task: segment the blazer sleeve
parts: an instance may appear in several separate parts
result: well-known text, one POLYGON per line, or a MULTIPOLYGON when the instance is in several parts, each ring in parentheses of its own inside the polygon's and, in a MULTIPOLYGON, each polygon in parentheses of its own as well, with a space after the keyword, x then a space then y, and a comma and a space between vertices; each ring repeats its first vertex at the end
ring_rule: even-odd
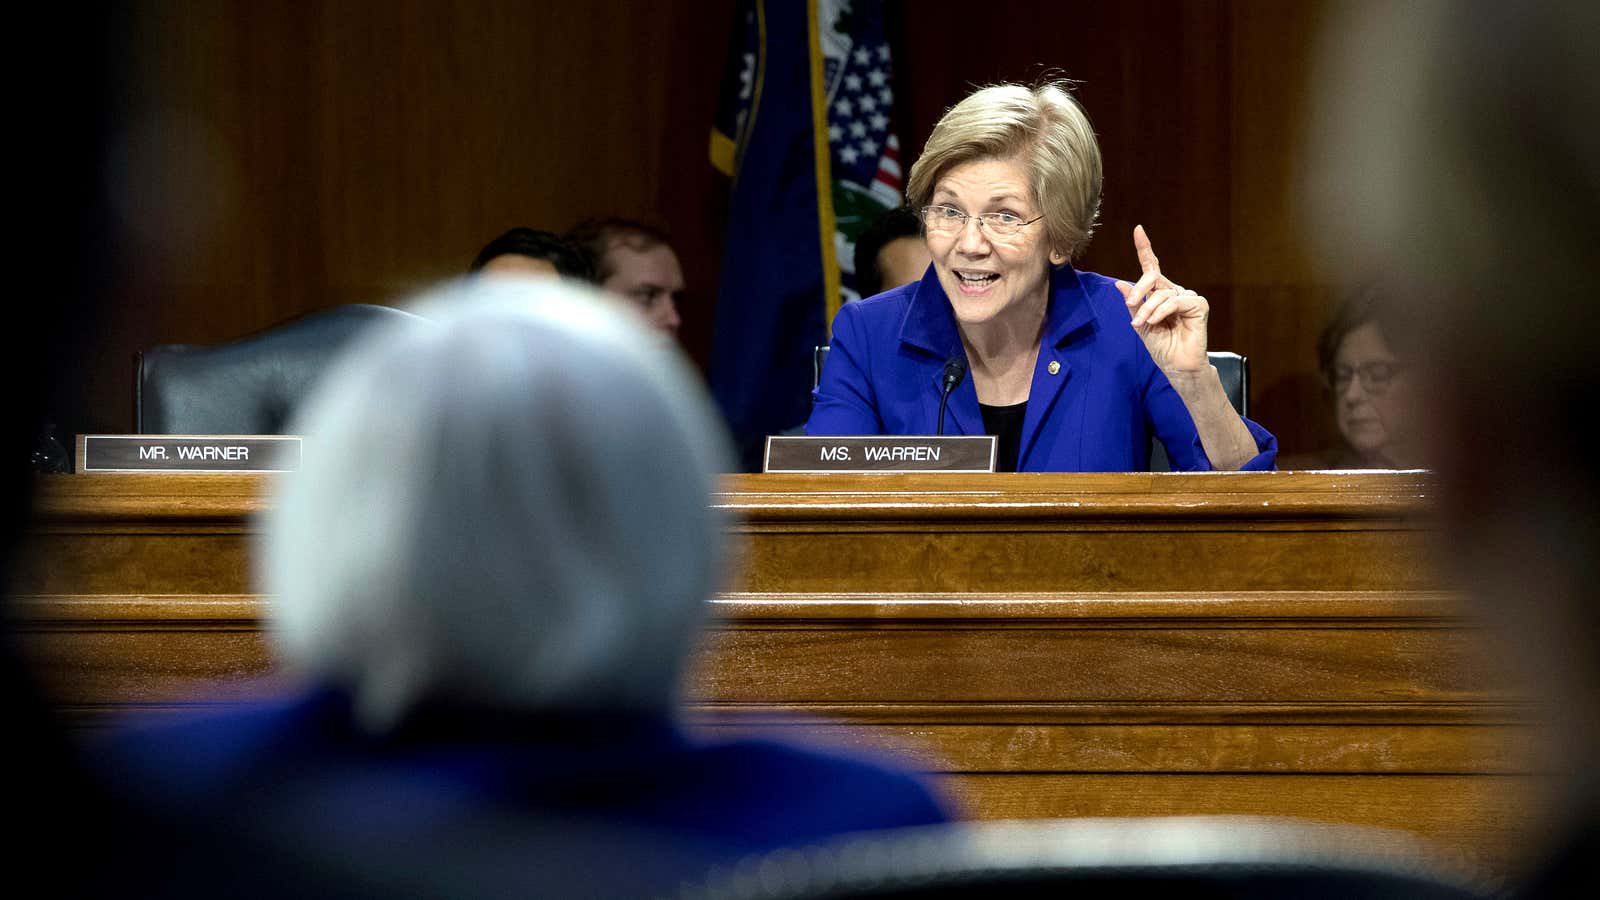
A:
MULTIPOLYGON (((1209 471, 1213 469, 1187 408, 1164 374, 1152 364, 1152 371, 1146 386, 1145 397, 1146 412, 1149 426, 1166 449, 1173 471, 1209 471)), ((1275 471, 1278 446, 1275 436, 1249 418, 1241 417, 1256 443, 1257 455, 1241 465, 1241 471, 1275 471)))
POLYGON ((884 432, 871 379, 868 335, 859 320, 858 309, 847 303, 834 319, 829 351, 813 394, 813 408, 805 427, 807 435, 876 435, 884 432))

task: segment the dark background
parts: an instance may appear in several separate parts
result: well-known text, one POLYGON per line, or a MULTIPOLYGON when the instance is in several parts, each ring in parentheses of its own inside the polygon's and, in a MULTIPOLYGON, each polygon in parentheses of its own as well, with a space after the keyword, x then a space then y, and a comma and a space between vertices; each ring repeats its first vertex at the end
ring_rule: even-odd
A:
MULTIPOLYGON (((515 224, 562 231, 584 215, 612 213, 656 220, 672 231, 689 283, 682 338, 702 367, 710 346, 727 184, 707 161, 707 142, 733 13, 733 0, 594 0, 577 4, 404 0, 280 3, 142 3, 125 15, 124 58, 113 60, 112 138, 105 170, 113 212, 106 242, 113 302, 93 327, 98 343, 77 396, 57 401, 64 431, 132 431, 132 354, 155 342, 219 342, 334 303, 388 301, 464 268, 485 240, 515 224)), ((1063 75, 1081 82, 1079 94, 1100 136, 1107 169, 1102 224, 1080 267, 1130 278, 1138 273, 1128 233, 1143 222, 1169 274, 1213 301, 1212 346, 1252 357, 1253 416, 1278 433, 1286 450, 1312 449, 1331 435, 1314 372, 1314 343, 1337 286, 1318 284, 1306 254, 1298 178, 1315 44, 1325 4, 1243 0, 1084 2, 890 2, 900 137, 911 162, 939 114, 977 84, 1063 75)))

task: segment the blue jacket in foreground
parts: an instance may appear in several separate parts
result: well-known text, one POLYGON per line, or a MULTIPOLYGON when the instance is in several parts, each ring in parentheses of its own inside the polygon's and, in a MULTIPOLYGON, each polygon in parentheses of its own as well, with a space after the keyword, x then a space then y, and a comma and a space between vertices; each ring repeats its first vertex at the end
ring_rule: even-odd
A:
MULTIPOLYGON (((1189 412, 1132 327, 1126 307, 1113 279, 1063 266, 1053 270, 1044 332, 1028 399, 1017 465, 1020 472, 1107 471, 1147 471, 1152 434, 1163 443, 1175 471, 1211 470, 1189 412)), ((931 265, 922 280, 843 307, 833 323, 830 351, 822 371, 806 432, 811 435, 935 434, 944 365, 951 357, 965 357, 953 311, 931 265)), ((951 394, 945 416, 945 434, 978 436, 985 433, 973 380, 968 376, 951 394)), ((1272 434, 1246 418, 1259 452, 1242 469, 1273 470, 1278 446, 1272 434)))
MULTIPOLYGON (((464 870, 484 888, 464 896, 640 896, 750 854, 851 832, 940 823, 947 818, 919 777, 882 761, 754 739, 707 742, 686 738, 666 718, 595 714, 519 714, 455 707, 422 709, 392 733, 375 737, 356 727, 348 694, 329 687, 283 700, 260 702, 218 714, 122 730, 100 746, 104 774, 153 821, 179 823, 200 834, 215 832, 226 846, 278 848, 286 865, 311 870, 346 859, 354 877, 427 877, 464 870), (559 889, 580 882, 584 889, 573 894, 559 889)), ((238 879, 248 886, 271 875, 248 861, 238 879)), ((229 873, 201 856, 184 860, 215 876, 229 873)), ((264 894, 277 883, 266 881, 246 893, 264 894)))

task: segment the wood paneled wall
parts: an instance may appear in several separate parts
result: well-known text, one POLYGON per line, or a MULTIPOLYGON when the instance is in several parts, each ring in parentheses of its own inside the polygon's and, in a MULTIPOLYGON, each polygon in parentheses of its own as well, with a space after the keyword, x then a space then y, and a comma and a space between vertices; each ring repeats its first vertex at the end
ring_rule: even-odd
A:
POLYGON ((515 224, 560 231, 587 215, 618 214, 658 221, 674 233, 687 273, 685 341, 700 360, 709 344, 726 186, 707 161, 707 141, 734 5, 732 0, 592 0, 579 4, 404 0, 265 4, 228 2, 142 5, 127 40, 118 113, 121 135, 106 167, 120 202, 113 233, 125 267, 122 304, 101 327, 100 352, 88 363, 90 386, 74 429, 131 430, 132 354, 151 343, 223 341, 320 307, 347 302, 384 302, 463 270, 486 240, 515 224))
MULTIPOLYGON (((690 287, 683 338, 703 364, 710 342, 727 186, 706 161, 706 143, 734 0, 599 0, 578 4, 406 0, 268 4, 232 1, 140 6, 122 65, 119 131, 107 168, 120 202, 111 237, 124 266, 119 306, 101 327, 100 350, 88 364, 89 392, 62 422, 70 430, 131 428, 131 356, 150 343, 221 341, 336 302, 385 301, 462 269, 485 240, 514 223, 561 230, 583 215, 609 212, 658 219, 674 232, 690 287)), ((1298 143, 1308 113, 1306 88, 1322 4, 1240 0, 1101 4, 1016 0, 975 9, 970 2, 890 2, 903 141, 914 154, 941 111, 976 84, 1056 72, 1082 81, 1080 95, 1100 135, 1107 166, 1103 223, 1081 264, 1107 274, 1137 271, 1128 235, 1135 222, 1146 224, 1168 269, 1214 302, 1213 345, 1252 357, 1255 415, 1279 434, 1286 449, 1308 449, 1328 437, 1311 353, 1331 295, 1309 272, 1297 199, 1298 143)))

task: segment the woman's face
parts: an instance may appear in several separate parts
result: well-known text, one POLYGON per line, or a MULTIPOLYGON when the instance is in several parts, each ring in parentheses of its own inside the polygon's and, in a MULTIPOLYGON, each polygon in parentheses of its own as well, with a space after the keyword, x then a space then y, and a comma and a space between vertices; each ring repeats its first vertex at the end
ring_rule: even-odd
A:
MULTIPOLYGON (((940 282, 953 307, 958 322, 964 325, 985 324, 1009 310, 1028 309, 1030 299, 1042 309, 1051 263, 1043 221, 1032 222, 1013 235, 997 238, 975 219, 968 219, 956 232, 947 234, 928 228, 926 241, 940 282)), ((953 166, 937 182, 929 204, 948 207, 971 216, 1005 212, 1028 222, 1039 216, 1026 170, 1019 159, 980 158, 953 166)))
POLYGON ((1334 360, 1333 384, 1338 427, 1347 444, 1361 457, 1390 465, 1402 466, 1416 464, 1410 439, 1418 412, 1413 387, 1403 367, 1390 350, 1376 324, 1368 322, 1350 331, 1343 339, 1334 360))

